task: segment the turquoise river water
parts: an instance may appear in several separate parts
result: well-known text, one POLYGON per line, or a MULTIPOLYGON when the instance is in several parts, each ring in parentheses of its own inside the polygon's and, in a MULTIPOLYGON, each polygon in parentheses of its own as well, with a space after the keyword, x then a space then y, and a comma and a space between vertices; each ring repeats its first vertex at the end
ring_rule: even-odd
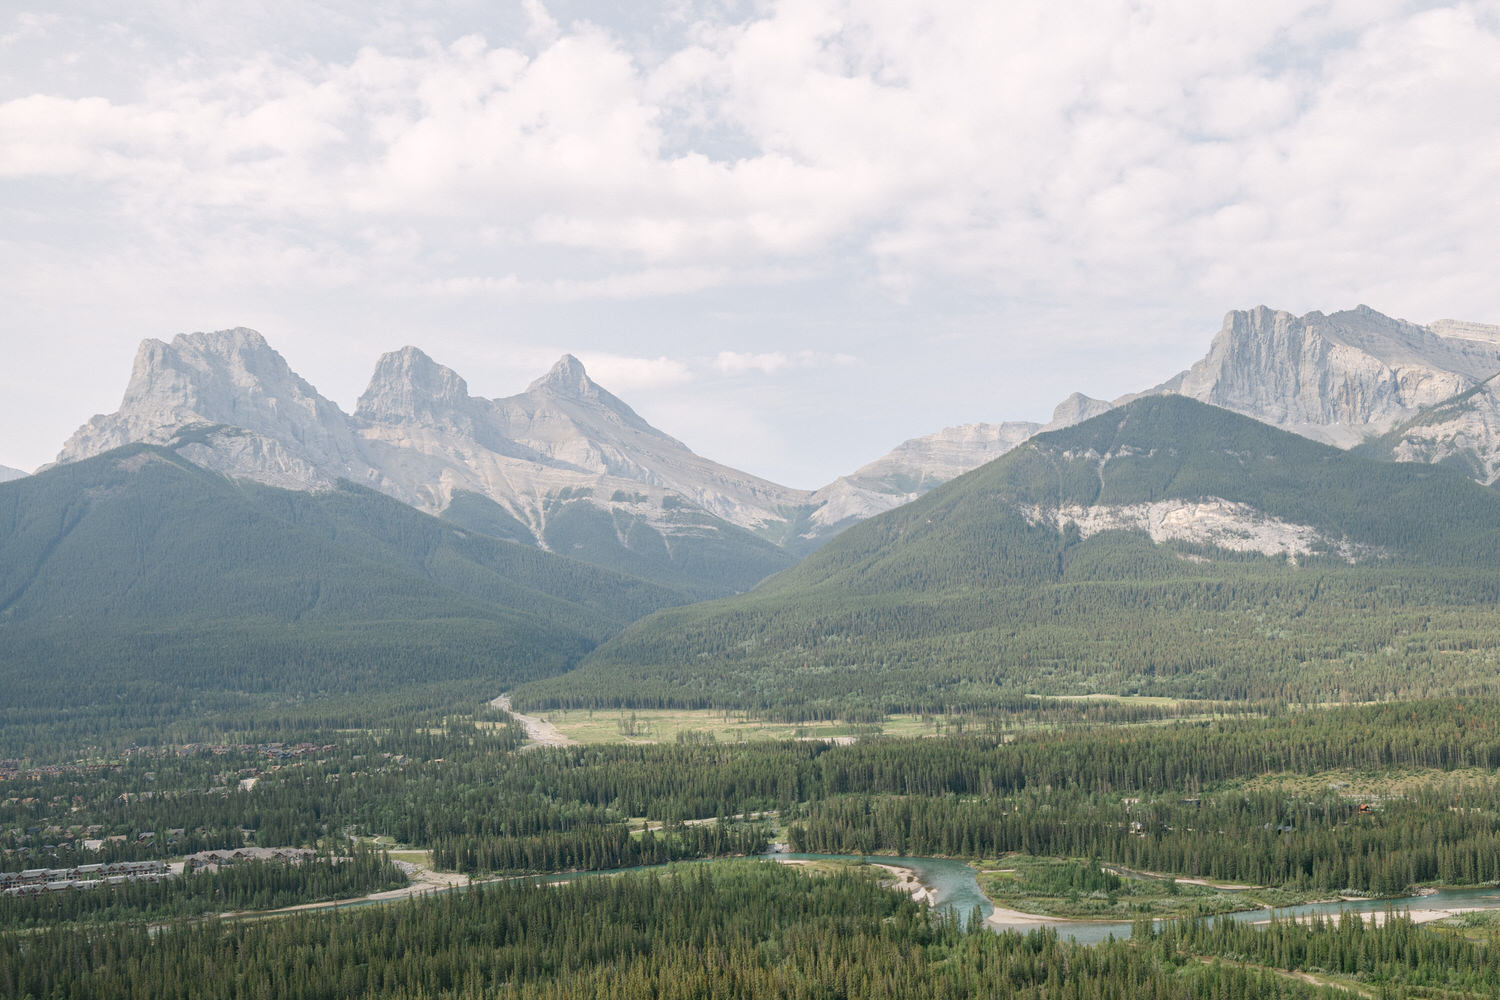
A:
MULTIPOLYGON (((923 884, 933 890, 935 907, 940 910, 950 909, 960 922, 966 922, 976 906, 986 920, 994 911, 994 906, 979 888, 976 869, 962 861, 943 858, 782 853, 761 856, 771 860, 843 860, 888 865, 911 869, 923 884)), ((1448 889, 1424 895, 1393 899, 1333 901, 1266 909, 1249 910, 1225 915, 1231 919, 1251 922, 1266 921, 1272 916, 1285 919, 1313 914, 1334 915, 1345 912, 1376 912, 1412 909, 1500 909, 1500 888, 1448 889)), ((1100 943, 1111 937, 1128 938, 1132 925, 1127 921, 1037 919, 1033 921, 1019 920, 1008 923, 1005 929, 1027 930, 1046 927, 1056 930, 1060 937, 1084 944, 1100 943)), ((634 871, 658 870, 668 866, 649 867, 522 877, 557 882, 634 871)), ((340 908, 371 904, 369 900, 332 902, 307 909, 340 908)))
MULTIPOLYGON (((812 860, 825 859, 855 860, 912 868, 920 881, 934 890, 937 909, 951 908, 957 918, 964 921, 976 905, 987 919, 995 908, 979 888, 976 869, 964 862, 952 859, 804 854, 782 854, 783 858, 812 860)), ((1386 910, 1427 909, 1500 909, 1500 888, 1482 889, 1448 889, 1421 896, 1376 900, 1333 901, 1267 909, 1248 910, 1226 915, 1231 919, 1254 922, 1268 920, 1272 915, 1285 919, 1313 914, 1336 915, 1343 912, 1381 912, 1386 910)), ((1054 928, 1061 937, 1087 944, 1102 942, 1111 936, 1122 938, 1130 936, 1131 925, 1129 921, 1049 920, 1039 918, 1034 922, 1017 922, 1008 926, 1021 930, 1045 927, 1054 928)))

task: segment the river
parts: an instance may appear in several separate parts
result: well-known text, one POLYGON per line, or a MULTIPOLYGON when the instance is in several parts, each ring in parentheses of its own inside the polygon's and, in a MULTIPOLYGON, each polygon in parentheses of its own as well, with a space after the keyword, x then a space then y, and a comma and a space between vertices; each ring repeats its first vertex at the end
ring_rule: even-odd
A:
MULTIPOLYGON (((1226 914, 1232 920, 1262 923, 1274 916, 1280 919, 1302 918, 1313 914, 1334 915, 1344 912, 1364 913, 1409 910, 1415 915, 1441 916, 1451 912, 1500 909, 1500 888, 1446 889, 1424 895, 1380 900, 1340 900, 1226 914)), ((797 860, 852 860, 911 868, 923 884, 933 889, 937 909, 951 908, 958 920, 965 922, 976 904, 987 920, 996 908, 979 888, 974 867, 954 859, 810 854, 782 854, 769 857, 797 860)), ((1015 929, 1022 931, 1046 927, 1057 931, 1060 937, 1086 944, 1100 943, 1112 936, 1123 939, 1131 934, 1130 921, 1076 920, 1037 917, 1033 922, 1018 918, 995 930, 1015 929)))
MULTIPOLYGON (((976 905, 987 922, 996 909, 979 887, 975 869, 963 861, 943 858, 795 853, 778 853, 760 856, 772 861, 821 860, 857 861, 911 869, 922 884, 933 890, 933 905, 940 910, 951 910, 960 923, 966 923, 976 905)), ((1432 919, 1453 912, 1500 909, 1500 888, 1446 889, 1424 895, 1380 900, 1340 900, 1226 914, 1229 919, 1251 922, 1307 917, 1313 914, 1336 915, 1343 912, 1370 913, 1410 911, 1414 918, 1432 919)), ((1001 926, 991 925, 995 931, 1052 928, 1063 938, 1083 944, 1101 943, 1111 936, 1124 939, 1132 933, 1130 921, 1082 920, 1042 917, 1028 918, 1019 914, 1001 926)), ((511 877, 552 883, 626 872, 661 870, 668 866, 511 877)), ((370 898, 304 905, 290 909, 302 910, 355 907, 385 901, 370 898)), ((713 859, 681 864, 715 863, 713 859)), ((442 887, 431 892, 452 891, 442 887)))

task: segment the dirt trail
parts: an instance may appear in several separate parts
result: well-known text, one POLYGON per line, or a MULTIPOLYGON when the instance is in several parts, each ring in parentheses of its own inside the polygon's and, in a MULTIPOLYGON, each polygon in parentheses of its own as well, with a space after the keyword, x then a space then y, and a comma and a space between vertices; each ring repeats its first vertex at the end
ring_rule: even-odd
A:
POLYGON ((467 875, 449 872, 439 872, 405 861, 395 861, 406 873, 410 883, 405 887, 377 892, 354 898, 301 904, 269 910, 256 910, 219 913, 220 919, 255 918, 289 914, 303 911, 340 908, 352 905, 412 898, 433 892, 444 891, 471 883, 467 875))
POLYGON ((552 724, 541 719, 521 714, 512 709, 509 693, 505 693, 492 700, 490 705, 513 715, 522 725, 528 738, 537 746, 557 747, 562 746, 577 745, 576 741, 566 736, 552 724))
POLYGON ((1135 870, 1119 866, 1104 865, 1102 869, 1124 877, 1138 877, 1161 881, 1174 880, 1180 885, 1192 885, 1227 891, 1238 891, 1267 888, 1259 885, 1217 882, 1205 879, 1170 875, 1142 870, 1135 870))

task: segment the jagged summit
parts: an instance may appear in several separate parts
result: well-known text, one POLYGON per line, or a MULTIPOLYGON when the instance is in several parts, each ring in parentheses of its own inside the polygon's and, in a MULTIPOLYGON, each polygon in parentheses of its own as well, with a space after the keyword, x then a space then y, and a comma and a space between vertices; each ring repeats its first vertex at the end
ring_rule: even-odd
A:
POLYGON ((504 411, 513 437, 543 451, 557 447, 574 451, 568 427, 585 427, 604 432, 605 438, 627 432, 638 442, 655 439, 676 451, 691 453, 686 445, 656 428, 638 414, 627 404, 591 379, 581 361, 571 354, 564 354, 545 375, 532 382, 523 394, 493 402, 504 411))
POLYGON ((315 391, 292 372, 282 357, 255 331, 243 327, 214 332, 179 334, 169 343, 156 339, 145 340, 139 347, 122 407, 137 399, 189 407, 204 403, 206 397, 216 394, 293 389, 296 393, 315 395, 315 391))
POLYGON ((1096 399, 1079 392, 1073 392, 1055 407, 1051 420, 1043 429, 1050 430, 1064 428, 1091 418, 1111 409, 1113 404, 1104 400, 1096 399))
POLYGON ((572 354, 564 354, 545 375, 533 381, 528 387, 527 392, 547 391, 555 394, 584 399, 596 399, 602 390, 589 376, 583 363, 572 354))
POLYGON ((381 356, 352 416, 316 392, 253 330, 237 329, 143 342, 119 411, 94 418, 71 437, 58 461, 74 462, 126 444, 164 445, 191 462, 224 475, 299 490, 329 490, 344 478, 371 487, 432 514, 446 514, 458 503, 474 529, 555 550, 675 585, 684 581, 703 596, 746 588, 792 558, 775 546, 801 512, 808 496, 704 459, 653 426, 591 379, 579 359, 568 354, 524 392, 495 400, 471 395, 466 380, 413 345, 381 356))
POLYGON ((405 420, 441 420, 450 418, 471 401, 466 381, 453 370, 439 364, 418 348, 408 346, 381 356, 367 388, 357 403, 355 417, 380 423, 405 420))
POLYGON ((341 410, 295 373, 258 332, 243 327, 219 331, 176 335, 169 343, 151 338, 141 343, 119 411, 93 417, 68 440, 59 455, 58 463, 77 461, 126 444, 174 445, 193 462, 229 475, 244 475, 274 485, 296 488, 325 488, 341 477, 372 484, 376 481, 341 410))

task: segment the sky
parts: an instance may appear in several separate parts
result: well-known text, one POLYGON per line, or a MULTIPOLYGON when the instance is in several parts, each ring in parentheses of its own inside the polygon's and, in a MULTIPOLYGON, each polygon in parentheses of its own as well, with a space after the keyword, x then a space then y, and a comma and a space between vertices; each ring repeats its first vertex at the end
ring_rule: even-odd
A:
POLYGON ((654 4, 392 0, 0 2, 0 464, 35 469, 91 414, 116 410, 142 338, 252 326, 324 395, 351 411, 380 354, 412 343, 465 377, 475 395, 516 394, 567 351, 647 419, 704 455, 794 487, 814 488, 919 435, 960 423, 1046 418, 1071 391, 1108 398, 1159 383, 1203 355, 1228 310, 1266 305, 1299 314, 1365 305, 1418 323, 1448 317, 1500 324, 1500 1, 1437 4, 1374 0, 967 2, 665 0, 654 4))

